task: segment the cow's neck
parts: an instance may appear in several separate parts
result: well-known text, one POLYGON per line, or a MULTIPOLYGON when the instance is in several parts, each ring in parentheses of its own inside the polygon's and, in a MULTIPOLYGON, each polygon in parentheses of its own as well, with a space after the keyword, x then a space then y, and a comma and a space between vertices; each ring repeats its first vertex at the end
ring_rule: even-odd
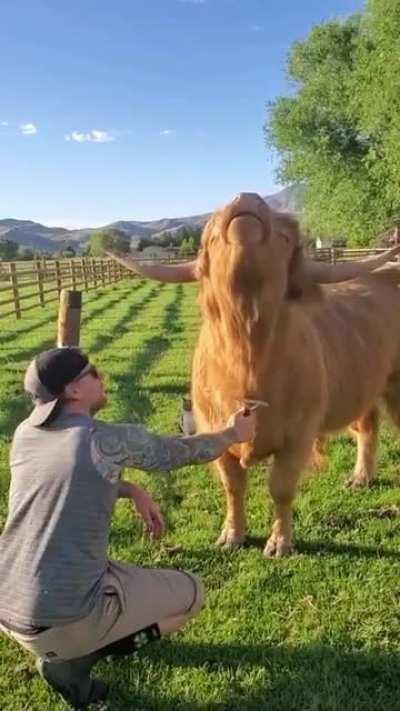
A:
POLYGON ((250 396, 255 395, 258 388, 260 369, 265 373, 274 346, 278 325, 282 319, 282 309, 280 304, 277 308, 276 299, 264 299, 261 304, 255 299, 248 298, 245 300, 235 299, 235 304, 230 300, 220 300, 218 304, 218 318, 211 318, 210 314, 205 314, 214 356, 224 369, 231 374, 233 380, 239 384, 241 390, 250 396))

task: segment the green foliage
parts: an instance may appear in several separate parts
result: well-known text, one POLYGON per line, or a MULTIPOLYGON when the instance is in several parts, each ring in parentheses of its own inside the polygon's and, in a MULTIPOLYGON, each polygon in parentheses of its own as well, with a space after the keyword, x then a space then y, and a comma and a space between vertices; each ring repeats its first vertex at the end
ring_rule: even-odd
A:
POLYGON ((279 176, 282 181, 300 183, 305 186, 304 226, 320 236, 347 238, 348 244, 368 245, 381 231, 392 226, 400 211, 400 0, 368 0, 365 14, 352 16, 343 22, 331 22, 315 27, 305 41, 293 43, 287 66, 289 78, 294 82, 294 93, 289 97, 281 97, 270 104, 266 130, 267 143, 277 151, 280 158, 279 176))
POLYGON ((0 242, 0 261, 12 261, 17 259, 18 255, 19 247, 18 243, 8 239, 2 239, 0 242))
POLYGON ((29 248, 25 247, 21 248, 21 246, 18 253, 18 259, 24 261, 31 261, 35 258, 35 254, 33 250, 29 248))
POLYGON ((60 250, 60 251, 57 256, 70 259, 75 257, 76 255, 76 251, 73 246, 69 246, 64 249, 60 250))
POLYGON ((147 247, 152 246, 153 246, 154 243, 153 242, 150 238, 142 237, 139 241, 137 247, 139 251, 141 251, 147 247))
POLYGON ((200 245, 202 230, 201 228, 185 228, 180 234, 180 245, 184 240, 189 246, 189 251, 192 253, 197 251, 200 245))
POLYGON ((183 256, 187 255, 192 254, 196 251, 196 247, 194 238, 192 235, 188 237, 183 239, 180 245, 179 250, 179 254, 183 256))
POLYGON ((109 249, 113 252, 125 254, 130 252, 130 240, 126 233, 117 229, 111 228, 109 229, 97 230, 92 233, 90 239, 90 254, 95 257, 104 256, 104 251, 109 249))
POLYGON ((146 237, 142 237, 139 241, 138 246, 138 250, 142 250, 149 246, 157 246, 170 249, 179 248, 179 253, 184 255, 196 252, 200 244, 202 230, 194 228, 184 228, 176 232, 166 232, 163 236, 153 239, 146 237))

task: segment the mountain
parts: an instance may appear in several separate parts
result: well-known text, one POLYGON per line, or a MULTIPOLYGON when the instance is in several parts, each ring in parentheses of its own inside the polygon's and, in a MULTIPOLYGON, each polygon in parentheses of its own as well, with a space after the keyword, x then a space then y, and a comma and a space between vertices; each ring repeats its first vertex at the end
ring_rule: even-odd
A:
MULTIPOLYGON (((71 246, 78 250, 83 249, 95 228, 72 230, 60 227, 48 227, 28 220, 4 219, 0 221, 0 241, 6 239, 14 241, 23 247, 27 247, 37 251, 44 251, 53 252, 71 246)), ((211 213, 173 218, 166 218, 150 221, 120 220, 98 229, 115 228, 120 229, 130 236, 133 245, 137 244, 140 238, 145 237, 155 242, 168 234, 174 235, 186 229, 201 229, 205 224, 211 213)), ((274 209, 284 212, 300 213, 302 208, 304 190, 302 186, 289 186, 270 196, 265 196, 264 200, 274 209)))

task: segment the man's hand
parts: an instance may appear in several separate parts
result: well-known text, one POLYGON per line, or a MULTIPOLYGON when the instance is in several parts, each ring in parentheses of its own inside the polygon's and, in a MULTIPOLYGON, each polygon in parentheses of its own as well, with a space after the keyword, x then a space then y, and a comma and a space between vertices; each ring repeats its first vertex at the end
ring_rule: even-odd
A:
MULTIPOLYGON (((153 500, 149 493, 135 484, 129 482, 129 494, 126 498, 129 498, 133 503, 137 512, 144 522, 145 526, 145 532, 151 537, 156 539, 161 538, 165 531, 165 524, 162 515, 158 506, 153 500)), ((125 486, 128 483, 124 482, 125 486)))
POLYGON ((256 416, 254 410, 247 408, 242 408, 232 415, 228 422, 227 426, 234 429, 235 441, 243 443, 253 440, 255 436, 256 426, 256 416))

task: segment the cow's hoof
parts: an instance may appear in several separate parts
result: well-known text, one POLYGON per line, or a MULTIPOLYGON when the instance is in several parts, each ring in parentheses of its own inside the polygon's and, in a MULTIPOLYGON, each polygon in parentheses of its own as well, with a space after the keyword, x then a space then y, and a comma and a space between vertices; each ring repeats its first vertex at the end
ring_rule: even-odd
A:
POLYGON ((353 475, 345 481, 345 487, 350 489, 355 490, 366 488, 369 488, 372 484, 372 480, 365 475, 353 475))
POLYGON ((216 545, 223 548, 223 549, 230 550, 240 547, 244 543, 245 539, 245 534, 237 531, 234 529, 228 527, 223 529, 219 537, 216 542, 216 545))
POLYGON ((277 536, 273 534, 268 540, 263 553, 264 557, 269 558, 279 558, 290 555, 294 552, 294 548, 291 540, 286 539, 282 536, 277 536))

